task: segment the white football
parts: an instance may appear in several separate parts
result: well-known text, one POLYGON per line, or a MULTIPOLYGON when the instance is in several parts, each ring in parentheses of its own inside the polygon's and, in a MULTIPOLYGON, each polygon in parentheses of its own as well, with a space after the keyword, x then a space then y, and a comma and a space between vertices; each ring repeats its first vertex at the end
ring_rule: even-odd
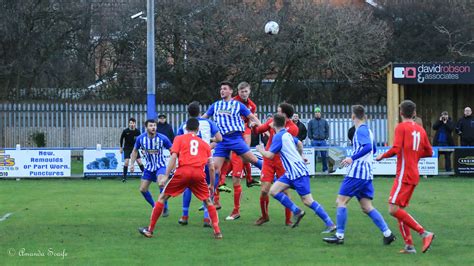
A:
POLYGON ((279 30, 279 24, 277 22, 273 21, 270 21, 266 23, 265 28, 265 33, 267 34, 274 35, 278 34, 279 30))

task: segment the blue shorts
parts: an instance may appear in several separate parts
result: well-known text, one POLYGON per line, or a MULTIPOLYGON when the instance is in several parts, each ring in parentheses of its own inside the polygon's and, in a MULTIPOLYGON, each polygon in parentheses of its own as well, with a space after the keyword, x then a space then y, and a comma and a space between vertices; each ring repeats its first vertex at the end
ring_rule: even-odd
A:
POLYGON ((153 182, 157 182, 157 176, 160 175, 164 175, 166 172, 166 167, 162 167, 155 171, 151 171, 145 170, 143 174, 141 179, 146 180, 153 182))
POLYGON ((309 194, 311 193, 310 188, 310 181, 309 176, 305 176, 292 180, 289 179, 286 175, 286 174, 282 176, 275 182, 281 182, 290 186, 290 188, 295 189, 300 196, 304 196, 309 194))
MULTIPOLYGON (((210 177, 209 170, 208 166, 205 167, 206 178, 206 182, 209 186, 210 182, 210 177)), ((219 175, 217 175, 216 174, 215 179, 214 189, 216 189, 218 185, 219 181, 219 175)))
POLYGON ((230 152, 232 151, 236 153, 237 155, 241 155, 251 150, 247 144, 246 144, 241 132, 236 132, 227 135, 223 135, 223 140, 217 144, 214 150, 214 154, 213 157, 223 157, 229 159, 230 157, 230 152))
POLYGON ((374 195, 374 190, 372 182, 372 180, 366 180, 357 178, 353 178, 349 177, 346 176, 342 182, 340 187, 339 194, 339 195, 351 197, 357 197, 358 200, 365 198, 372 200, 374 195))

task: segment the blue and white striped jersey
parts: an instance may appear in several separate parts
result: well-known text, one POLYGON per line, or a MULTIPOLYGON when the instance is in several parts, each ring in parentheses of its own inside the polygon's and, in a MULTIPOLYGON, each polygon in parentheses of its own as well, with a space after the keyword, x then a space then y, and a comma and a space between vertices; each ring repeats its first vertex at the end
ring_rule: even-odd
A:
POLYGON ((269 151, 275 154, 279 152, 281 160, 286 171, 286 175, 290 180, 294 180, 304 176, 309 176, 309 171, 302 157, 299 153, 296 146, 298 142, 297 138, 288 133, 286 129, 283 129, 273 136, 272 143, 269 151))
POLYGON ((152 172, 158 170, 159 168, 166 167, 166 164, 163 152, 163 149, 170 149, 172 145, 170 141, 165 135, 158 133, 152 138, 149 138, 146 132, 137 137, 137 139, 134 148, 143 150, 144 156, 146 160, 146 164, 145 169, 152 172))
POLYGON ((230 132, 241 132, 245 131, 245 126, 243 121, 242 116, 247 117, 251 112, 244 104, 238 101, 234 100, 227 101, 221 100, 211 105, 206 113, 209 117, 213 116, 216 123, 219 128, 220 132, 224 135, 230 132))
MULTIPOLYGON (((215 136, 215 135, 219 130, 216 124, 212 121, 208 119, 201 118, 197 118, 199 122, 199 129, 198 136, 204 141, 209 144, 210 144, 210 139, 215 136)), ((179 128, 177 134, 178 135, 182 135, 188 133, 186 129, 186 122, 184 122, 179 128)))
POLYGON ((376 150, 373 134, 366 124, 362 124, 356 129, 353 140, 353 155, 359 153, 363 148, 363 146, 367 144, 371 146, 371 151, 363 156, 353 161, 353 162, 350 166, 347 176, 349 177, 362 179, 367 180, 373 180, 373 160, 374 154, 376 150))

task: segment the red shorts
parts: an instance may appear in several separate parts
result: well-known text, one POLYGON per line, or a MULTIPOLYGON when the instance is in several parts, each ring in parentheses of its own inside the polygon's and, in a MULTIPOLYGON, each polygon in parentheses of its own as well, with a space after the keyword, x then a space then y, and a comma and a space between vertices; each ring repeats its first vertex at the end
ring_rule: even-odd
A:
POLYGON ((178 168, 172 178, 168 182, 164 188, 162 193, 174 197, 178 196, 183 193, 186 188, 189 188, 196 197, 201 201, 205 200, 210 197, 208 186, 205 179, 205 174, 204 170, 199 168, 186 167, 184 168, 178 168))
POLYGON ((243 169, 244 165, 242 159, 234 152, 232 152, 231 155, 232 172, 232 176, 235 177, 242 178, 243 176, 243 169))
POLYGON ((268 182, 272 183, 274 180, 275 173, 277 178, 278 178, 284 175, 286 171, 285 170, 282 163, 279 155, 275 154, 274 158, 272 160, 265 158, 263 160, 263 164, 261 174, 261 182, 268 182))
POLYGON ((400 183, 397 177, 394 181, 394 183, 390 193, 389 199, 389 203, 392 204, 402 207, 404 207, 408 206, 410 200, 415 189, 416 185, 414 185, 402 182, 400 183))

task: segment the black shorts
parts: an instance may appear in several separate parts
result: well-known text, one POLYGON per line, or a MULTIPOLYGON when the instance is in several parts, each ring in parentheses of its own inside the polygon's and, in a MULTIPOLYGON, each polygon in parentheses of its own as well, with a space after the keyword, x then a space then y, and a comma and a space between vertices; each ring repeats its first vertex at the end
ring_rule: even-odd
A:
MULTIPOLYGON (((131 158, 131 154, 133 150, 134 149, 125 149, 123 150, 124 154, 124 159, 129 159, 131 158)), ((137 159, 141 158, 140 157, 140 152, 137 152, 137 159)))

